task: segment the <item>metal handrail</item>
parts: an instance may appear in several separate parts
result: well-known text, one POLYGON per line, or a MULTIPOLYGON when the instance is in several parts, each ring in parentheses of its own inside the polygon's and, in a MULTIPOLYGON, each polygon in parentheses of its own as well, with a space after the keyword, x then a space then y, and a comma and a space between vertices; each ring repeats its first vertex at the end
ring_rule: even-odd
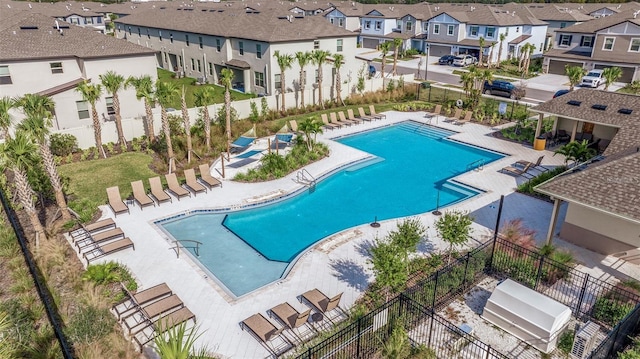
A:
POLYGON ((204 243, 194 240, 190 240, 186 239, 188 240, 173 240, 175 247, 170 248, 176 251, 177 258, 179 258, 180 248, 180 247, 187 248, 194 248, 197 257, 198 255, 199 257, 199 247, 204 243), (181 244, 185 242, 195 243, 195 246, 185 246, 181 244))
POLYGON ((474 169, 474 165, 479 164, 476 168, 479 170, 482 170, 484 165, 484 159, 480 159, 472 162, 467 165, 466 170, 467 172, 472 169, 474 169))
POLYGON ((316 182, 317 182, 314 176, 313 176, 305 169, 301 169, 303 170, 298 171, 296 175, 296 180, 298 183, 302 183, 308 186, 315 186, 316 182))

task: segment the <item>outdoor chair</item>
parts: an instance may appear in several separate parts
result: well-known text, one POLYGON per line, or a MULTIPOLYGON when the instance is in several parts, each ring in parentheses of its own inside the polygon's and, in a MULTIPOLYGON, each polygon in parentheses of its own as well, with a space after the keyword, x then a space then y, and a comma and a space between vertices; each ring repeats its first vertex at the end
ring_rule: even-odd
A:
POLYGON ((324 314, 326 318, 333 323, 333 320, 327 315, 338 308, 344 315, 344 311, 339 307, 340 300, 343 293, 338 294, 332 298, 327 297, 324 293, 317 289, 313 289, 302 294, 301 299, 303 299, 319 312, 324 314))
POLYGON ((134 339, 141 349, 145 345, 153 340, 159 335, 176 326, 193 319, 194 323, 196 322, 196 317, 187 307, 183 306, 183 307, 160 317, 140 329, 133 335, 134 339))
POLYGON ((201 164, 200 166, 199 164, 199 169, 201 177, 201 179, 209 188, 213 188, 214 186, 218 186, 222 187, 222 182, 211 175, 209 168, 209 166, 205 164, 201 164))
POLYGON ((169 201, 172 202, 171 196, 164 190, 159 176, 150 178, 149 177, 149 181, 151 189, 151 193, 158 203, 158 205, 163 202, 169 201))
POLYGON ((102 245, 100 245, 96 248, 83 254, 83 258, 84 257, 88 264, 93 260, 128 248, 132 248, 135 250, 134 244, 128 237, 121 239, 102 245))
POLYGON ((461 116, 462 112, 462 109, 458 108, 455 111, 454 115, 451 117, 446 117, 444 121, 445 122, 449 122, 453 123, 459 120, 461 116))
POLYGON ((206 187, 199 183, 197 180, 194 169, 185 169, 184 173, 186 180, 186 185, 188 189, 192 191, 196 196, 198 194, 196 193, 205 192, 206 194, 207 190, 206 187))
POLYGON ((549 170, 549 169, 541 165, 542 159, 544 158, 544 154, 538 158, 536 162, 532 162, 524 160, 520 160, 516 162, 516 165, 523 167, 530 166, 532 170, 533 169, 540 170, 538 171, 545 172, 549 170))
POLYGON ((278 350, 273 346, 269 346, 268 343, 272 343, 277 339, 281 339, 283 344, 289 347, 293 345, 286 336, 282 334, 284 328, 278 328, 261 314, 257 313, 242 321, 241 326, 243 330, 248 329, 252 334, 255 337, 276 357, 278 357, 278 350))
POLYGON ((230 149, 230 153, 240 153, 247 149, 255 140, 257 138, 253 137, 248 137, 240 136, 240 137, 230 144, 231 145, 230 149))
POLYGON ((342 125, 336 124, 331 124, 328 119, 327 114, 321 114, 321 119, 324 127, 332 130, 336 128, 340 128, 341 126, 342 125))
POLYGON ((352 120, 346 118, 344 111, 339 111, 338 114, 340 121, 342 122, 354 124, 358 124, 362 123, 362 121, 357 119, 352 120))
POLYGON ((167 179, 168 189, 179 201, 181 197, 183 197, 187 196, 191 197, 191 192, 190 192, 179 184, 176 176, 174 172, 169 174, 165 175, 166 181, 167 179))
POLYGON ((271 317, 275 317, 289 329, 296 337, 301 343, 304 340, 293 330, 300 328, 304 326, 308 327, 311 331, 315 331, 312 326, 310 326, 308 321, 311 313, 311 308, 301 313, 299 312, 292 306, 286 302, 272 308, 268 312, 271 317))
POLYGON ((603 153, 609 145, 611 141, 612 140, 601 139, 598 143, 598 149, 599 153, 603 153))
POLYGON ((529 163, 531 164, 528 164, 522 169, 516 167, 508 166, 501 169, 500 171, 508 173, 514 175, 518 176, 522 176, 526 178, 530 178, 534 177, 527 173, 531 168, 533 164, 529 163))
POLYGON ((141 210, 146 206, 152 205, 155 206, 155 201, 151 197, 146 194, 142 180, 131 182, 131 185, 133 192, 135 202, 137 202, 141 208, 141 210))
POLYGON ((361 122, 366 121, 371 121, 371 119, 367 118, 363 118, 355 117, 353 110, 354 109, 348 109, 347 111, 348 119, 351 121, 357 121, 361 122))
POLYGON ((118 186, 114 186, 106 189, 107 194, 108 198, 108 203, 114 214, 117 218, 117 215, 125 212, 130 213, 128 207, 122 199, 120 193, 118 186))
POLYGON ((115 223, 112 218, 108 218, 86 225, 80 224, 81 228, 77 229, 73 231, 69 232, 69 234, 72 238, 73 242, 81 238, 85 238, 93 233, 107 229, 111 227, 116 227, 115 223))
POLYGON ((83 248, 89 247, 88 246, 97 244, 122 237, 124 237, 124 232, 119 228, 118 227, 102 232, 98 232, 91 235, 83 239, 79 240, 74 243, 78 249, 79 253, 83 248))
POLYGON ((155 286, 139 291, 135 293, 131 293, 123 284, 122 286, 123 290, 128 294, 129 299, 120 302, 112 307, 119 321, 122 315, 124 315, 131 310, 139 308, 141 306, 169 295, 173 294, 171 290, 166 283, 162 283, 155 286))
POLYGON ((330 123, 333 124, 341 126, 351 126, 352 123, 350 122, 343 122, 338 120, 337 115, 335 112, 331 112, 329 116, 330 116, 330 123))
POLYGON ((427 112, 424 117, 430 119, 434 117, 436 117, 440 115, 442 109, 442 105, 438 104, 440 105, 437 105, 432 113, 427 112))
POLYGON ((465 116, 464 118, 460 120, 457 120, 453 123, 456 125, 463 125, 468 122, 470 122, 472 117, 473 113, 472 111, 466 111, 465 116))
POLYGON ((382 118, 386 119, 386 115, 380 113, 380 114, 376 112, 375 107, 374 105, 369 105, 370 115, 376 117, 374 118, 384 119, 382 118))
POLYGON ((558 130, 556 134, 556 136, 557 142, 562 143, 566 143, 570 141, 571 137, 569 134, 567 134, 565 130, 558 130))
POLYGON ((145 328, 149 323, 149 321, 155 321, 158 316, 165 315, 173 311, 184 307, 184 303, 176 294, 172 294, 169 296, 140 307, 140 310, 133 313, 123 318, 123 322, 127 328, 129 333, 134 335, 145 328))
POLYGON ((292 132, 297 133, 299 133, 297 122, 296 120, 290 120, 289 122, 289 126, 292 132))
POLYGON ((376 119, 375 116, 373 116, 367 115, 362 107, 359 107, 358 110, 359 114, 359 118, 364 119, 362 120, 370 121, 376 119))

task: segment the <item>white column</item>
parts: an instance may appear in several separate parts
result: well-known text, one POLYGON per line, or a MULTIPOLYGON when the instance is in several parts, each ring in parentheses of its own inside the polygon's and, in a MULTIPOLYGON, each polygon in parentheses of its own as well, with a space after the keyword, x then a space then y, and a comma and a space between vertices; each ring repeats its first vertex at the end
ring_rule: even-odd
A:
POLYGON ((561 200, 557 199, 554 199, 554 203, 551 215, 551 218, 546 239, 546 244, 551 244, 552 240, 554 236, 555 227, 556 227, 559 208, 560 204, 561 204, 561 200))

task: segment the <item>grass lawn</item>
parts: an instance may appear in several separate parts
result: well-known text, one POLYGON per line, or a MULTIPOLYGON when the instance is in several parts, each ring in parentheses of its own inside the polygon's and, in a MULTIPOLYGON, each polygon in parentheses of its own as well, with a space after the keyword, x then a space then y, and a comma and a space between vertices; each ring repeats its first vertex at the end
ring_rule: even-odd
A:
POLYGON ((69 178, 69 193, 80 199, 87 199, 95 203, 102 204, 107 202, 106 187, 119 186, 120 192, 124 199, 132 192, 130 182, 142 179, 146 187, 149 187, 146 179, 151 177, 158 176, 148 167, 152 162, 152 157, 144 153, 130 152, 104 159, 78 162, 59 166, 58 168, 61 175, 69 178))
MULTIPOLYGON (((176 83, 180 89, 181 89, 184 84, 186 87, 186 96, 187 108, 195 107, 195 100, 194 93, 204 87, 211 87, 215 89, 214 103, 224 103, 224 88, 220 86, 211 84, 205 85, 196 85, 196 79, 187 77, 181 78, 172 78, 173 72, 159 68, 158 69, 158 77, 159 81, 176 83)), ((231 101, 242 100, 257 97, 253 94, 246 94, 231 90, 231 101)), ((181 109, 181 99, 177 98, 172 102, 170 107, 177 109, 181 109)))

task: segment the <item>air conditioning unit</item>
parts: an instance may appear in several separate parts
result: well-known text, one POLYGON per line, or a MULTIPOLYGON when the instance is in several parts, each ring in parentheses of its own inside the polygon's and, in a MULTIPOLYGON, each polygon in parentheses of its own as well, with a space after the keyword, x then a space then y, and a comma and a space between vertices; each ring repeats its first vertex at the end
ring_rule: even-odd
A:
POLYGON ((570 354, 571 358, 576 359, 582 359, 586 358, 590 355, 594 348, 597 336, 600 329, 599 325, 590 321, 589 321, 577 331, 575 335, 573 345, 570 354))

